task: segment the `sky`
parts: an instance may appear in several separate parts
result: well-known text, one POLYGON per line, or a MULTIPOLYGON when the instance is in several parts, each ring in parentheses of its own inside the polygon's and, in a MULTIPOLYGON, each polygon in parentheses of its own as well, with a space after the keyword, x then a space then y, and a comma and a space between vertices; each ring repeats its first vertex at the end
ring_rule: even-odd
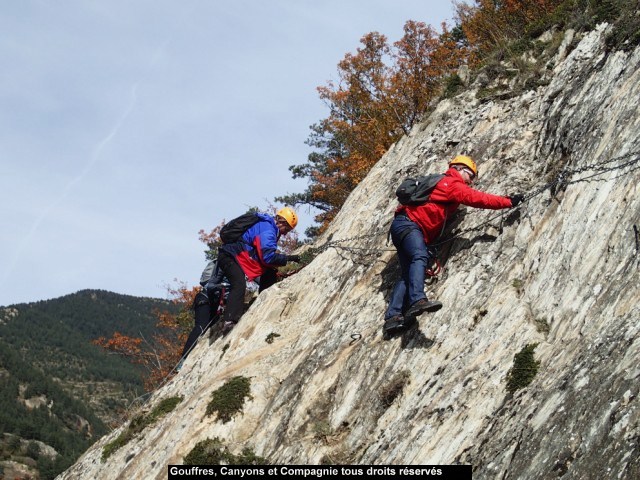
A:
MULTIPOLYGON (((451 0, 322 0, 228 0, 59 0, 4 1, 0 15, 0 243, 0 306, 54 298, 88 288, 139 296, 167 298, 167 287, 179 281, 195 286, 206 263, 198 233, 244 213, 249 206, 266 207, 276 196, 305 190, 306 180, 293 180, 287 167, 305 163, 311 150, 305 143, 312 125, 328 115, 328 109, 319 98, 315 88, 337 78, 337 64, 348 52, 355 52, 363 35, 376 30, 393 42, 401 38, 406 20, 423 21, 438 28, 442 21, 452 22, 453 10, 451 0)), ((313 224, 313 213, 301 206, 299 231, 313 224)))

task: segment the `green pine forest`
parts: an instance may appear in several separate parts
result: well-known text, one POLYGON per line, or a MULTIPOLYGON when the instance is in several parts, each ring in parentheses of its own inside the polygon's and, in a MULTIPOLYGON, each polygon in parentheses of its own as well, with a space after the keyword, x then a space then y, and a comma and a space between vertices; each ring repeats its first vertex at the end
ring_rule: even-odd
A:
POLYGON ((166 300, 134 297, 98 290, 86 290, 55 299, 0 308, 0 434, 0 479, 4 476, 5 461, 12 460, 38 470, 42 479, 52 478, 72 464, 92 443, 109 431, 109 426, 119 424, 120 416, 130 401, 143 393, 140 369, 119 356, 109 353, 91 343, 95 338, 112 335, 116 331, 133 336, 153 337, 157 320, 153 313, 156 309, 173 311, 175 307, 166 300), (48 454, 39 442, 53 448, 59 455, 48 454))

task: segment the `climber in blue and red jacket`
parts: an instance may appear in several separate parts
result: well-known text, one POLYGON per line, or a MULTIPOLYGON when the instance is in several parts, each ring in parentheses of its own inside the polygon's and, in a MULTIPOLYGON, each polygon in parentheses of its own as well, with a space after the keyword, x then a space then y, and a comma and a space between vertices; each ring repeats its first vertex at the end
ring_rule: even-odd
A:
POLYGON ((301 258, 297 255, 287 255, 277 252, 277 242, 281 235, 285 235, 295 228, 298 222, 298 217, 294 210, 288 207, 284 207, 277 212, 275 217, 260 213, 256 214, 258 221, 246 230, 239 241, 219 246, 218 265, 231 284, 230 290, 223 316, 223 332, 227 333, 235 326, 242 315, 244 299, 246 288, 246 281, 253 281, 259 277, 260 292, 272 285, 276 282, 276 269, 290 261, 299 262, 301 258))

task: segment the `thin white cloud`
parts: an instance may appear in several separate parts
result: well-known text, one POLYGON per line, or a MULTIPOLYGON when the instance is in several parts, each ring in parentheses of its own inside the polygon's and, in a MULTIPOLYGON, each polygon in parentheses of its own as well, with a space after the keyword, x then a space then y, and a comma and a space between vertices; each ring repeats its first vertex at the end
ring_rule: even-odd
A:
POLYGON ((110 143, 120 130, 135 107, 139 82, 137 82, 131 87, 129 103, 110 131, 103 139, 98 142, 88 160, 80 173, 69 181, 57 198, 43 208, 26 235, 20 242, 10 261, 10 264, 3 274, 2 281, 3 287, 6 287, 15 268, 25 251, 31 244, 41 224, 60 203, 66 198, 73 188, 85 178, 99 159, 101 153, 106 146, 110 143))

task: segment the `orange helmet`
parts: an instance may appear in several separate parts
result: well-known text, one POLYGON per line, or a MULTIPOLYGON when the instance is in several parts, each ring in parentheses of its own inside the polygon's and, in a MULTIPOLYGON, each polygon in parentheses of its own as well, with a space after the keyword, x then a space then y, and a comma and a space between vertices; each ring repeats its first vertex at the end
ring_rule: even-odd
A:
POLYGON ((278 211, 277 211, 276 215, 284 218, 291 228, 295 228, 298 222, 298 217, 295 211, 289 207, 284 207, 278 211))
POLYGON ((478 172, 476 164, 472 158, 468 156, 462 155, 458 155, 449 163, 449 167, 456 164, 464 165, 473 171, 474 175, 478 176, 478 172))

